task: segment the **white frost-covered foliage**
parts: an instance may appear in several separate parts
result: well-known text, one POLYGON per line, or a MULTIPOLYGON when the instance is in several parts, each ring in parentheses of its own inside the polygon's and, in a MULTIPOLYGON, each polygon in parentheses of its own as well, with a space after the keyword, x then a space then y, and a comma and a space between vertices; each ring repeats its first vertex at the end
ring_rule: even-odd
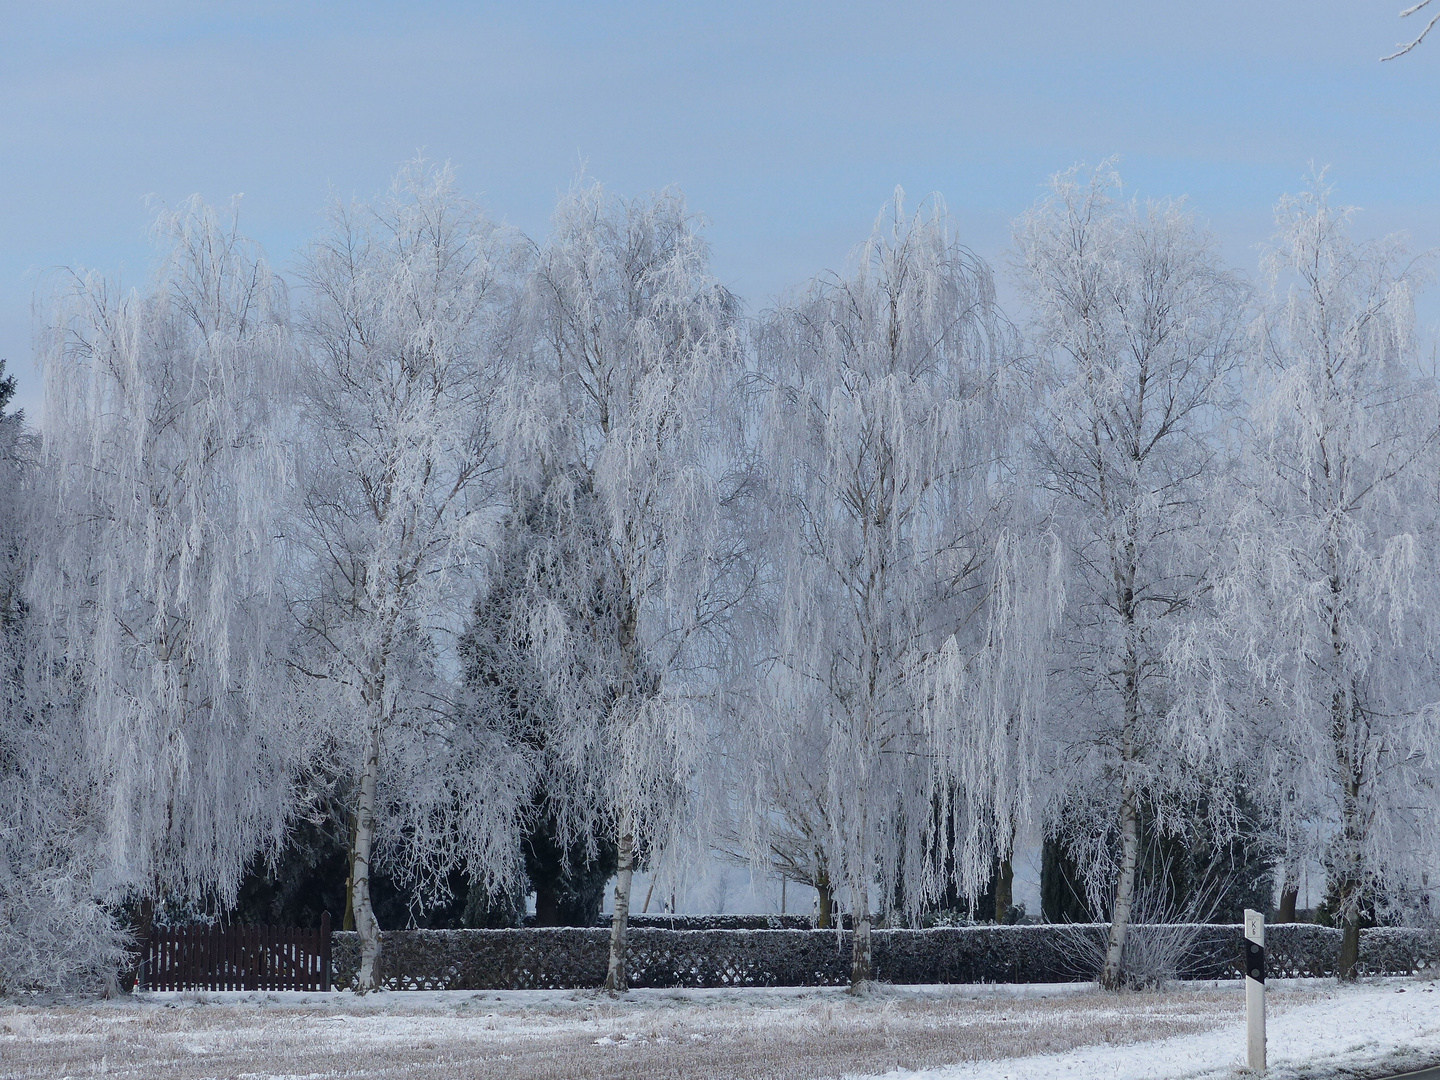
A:
POLYGON ((455 190, 452 172, 415 163, 401 172, 390 195, 374 205, 335 206, 328 227, 309 249, 300 274, 309 290, 299 324, 301 477, 296 579, 314 707, 332 734, 338 779, 354 810, 354 911, 365 948, 361 988, 371 988, 380 941, 368 890, 372 858, 386 861, 401 881, 442 888, 450 869, 461 865, 481 888, 501 889, 517 882, 518 823, 528 790, 527 760, 502 733, 462 717, 453 642, 474 594, 486 536, 497 515, 500 460, 496 437, 500 393, 505 387, 518 246, 455 190))
POLYGON ((1360 244, 1349 237, 1351 210, 1330 206, 1327 189, 1320 184, 1279 204, 1278 232, 1265 261, 1273 289, 1255 329, 1243 500, 1232 524, 1233 558, 1221 585, 1222 611, 1262 708, 1262 741, 1288 865, 1323 859, 1343 918, 1352 928, 1367 904, 1399 901, 1434 865, 1440 812, 1440 732, 1435 648, 1440 627, 1440 567, 1437 563, 1440 404, 1433 378, 1419 370, 1413 334, 1412 292, 1423 272, 1395 238, 1360 244))
POLYGON ((888 910, 898 882, 910 911, 944 884, 937 869, 937 812, 962 819, 958 883, 972 895, 989 883, 991 849, 976 852, 974 819, 989 800, 977 790, 954 793, 976 804, 951 803, 950 782, 979 775, 973 763, 936 772, 927 715, 938 723, 944 761, 955 765, 970 722, 983 722, 983 709, 962 709, 953 689, 978 645, 1010 502, 1014 441, 1014 341, 995 305, 990 269, 957 242, 938 199, 907 217, 898 194, 845 275, 819 279, 766 315, 758 332, 757 461, 765 476, 768 637, 748 739, 755 822, 762 832, 775 824, 810 841, 856 922, 855 979, 869 979, 868 927, 872 910, 888 910), (946 689, 934 710, 925 707, 942 659, 946 689))
POLYGON ((1053 389, 1041 413, 1036 440, 1044 484, 1053 499, 1058 530, 1066 541, 1067 609, 1058 655, 1057 737, 1068 748, 1056 794, 1066 813, 1053 823, 1086 868, 1092 905, 1113 896, 1113 925, 1104 977, 1108 985, 1119 984, 1124 937, 1136 881, 1141 813, 1166 832, 1184 829, 1173 809, 1206 795, 1217 815, 1229 796, 1224 784, 1207 793, 1207 778, 1224 773, 1213 761, 1230 743, 1214 726, 1189 722, 1194 704, 1187 688, 1174 685, 1176 645, 1203 616, 1208 556, 1215 539, 1213 471, 1222 463, 1220 435, 1240 356, 1244 292, 1181 204, 1118 202, 1119 178, 1106 166, 1087 177, 1076 169, 1055 177, 1052 193, 1016 223, 1016 270, 1030 307, 1035 341, 1053 368, 1053 389))
POLYGON ((95 889, 97 860, 103 849, 97 823, 101 820, 74 739, 78 733, 73 714, 60 710, 45 711, 25 668, 32 655, 22 585, 36 531, 26 528, 35 493, 34 442, 23 427, 21 416, 4 411, 14 383, 6 378, 0 362, 0 994, 27 987, 62 988, 100 981, 118 965, 120 935, 95 889))
POLYGON ((124 934, 116 919, 107 861, 104 810, 87 770, 88 751, 73 713, 38 705, 13 676, 24 661, 21 633, 12 632, 0 644, 0 662, 8 668, 0 677, 0 854, 0 995, 27 988, 70 989, 108 985, 121 965, 124 934))
POLYGON ((154 232, 162 253, 154 278, 143 292, 126 291, 95 274, 75 274, 61 291, 39 342, 45 387, 36 543, 27 586, 36 723, 57 740, 50 766, 73 779, 70 794, 95 815, 85 825, 104 832, 102 883, 109 897, 128 891, 198 901, 233 899, 246 861, 260 848, 279 844, 291 799, 288 710, 281 706, 283 682, 270 648, 286 619, 277 607, 275 525, 286 468, 274 427, 276 395, 286 382, 287 316, 285 293, 253 245, 198 198, 160 216, 154 232), (80 797, 80 774, 93 788, 80 797))
POLYGON ((707 246, 679 193, 665 192, 625 202, 595 184, 581 184, 560 201, 531 279, 529 298, 535 340, 526 365, 518 371, 512 442, 518 498, 542 504, 549 536, 537 537, 529 562, 525 622, 550 703, 559 711, 546 759, 552 788, 567 795, 555 808, 563 835, 588 836, 605 827, 618 837, 620 865, 610 986, 621 990, 630 876, 638 852, 662 853, 673 846, 700 738, 693 697, 708 683, 701 675, 706 637, 724 611, 725 595, 716 589, 726 570, 720 509, 726 439, 721 417, 738 372, 733 300, 709 273, 707 246))

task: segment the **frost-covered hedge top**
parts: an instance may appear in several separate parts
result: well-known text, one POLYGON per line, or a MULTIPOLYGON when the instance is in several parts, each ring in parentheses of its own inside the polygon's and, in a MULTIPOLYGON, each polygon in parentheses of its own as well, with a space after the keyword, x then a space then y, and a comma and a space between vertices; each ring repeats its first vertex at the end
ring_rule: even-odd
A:
MULTIPOLYGON (((816 928, 814 920, 810 915, 788 914, 675 914, 664 913, 630 915, 629 926, 691 931, 708 930, 807 930, 816 928)), ((609 915, 602 915, 597 925, 607 927, 611 924, 609 915)))

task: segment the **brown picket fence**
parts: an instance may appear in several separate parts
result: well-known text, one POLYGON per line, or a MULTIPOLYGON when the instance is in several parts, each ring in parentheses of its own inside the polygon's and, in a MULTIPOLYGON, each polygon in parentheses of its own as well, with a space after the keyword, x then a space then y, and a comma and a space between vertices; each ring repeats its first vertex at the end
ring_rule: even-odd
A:
POLYGON ((329 913, 324 913, 319 930, 272 926, 206 925, 152 928, 144 936, 138 979, 139 989, 162 991, 185 990, 329 990, 331 985, 331 933, 329 913))

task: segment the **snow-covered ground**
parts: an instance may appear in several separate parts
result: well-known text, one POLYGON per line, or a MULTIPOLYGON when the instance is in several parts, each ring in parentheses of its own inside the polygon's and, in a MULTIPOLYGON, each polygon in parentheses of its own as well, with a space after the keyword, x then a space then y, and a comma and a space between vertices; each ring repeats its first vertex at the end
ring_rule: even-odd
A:
MULTIPOLYGON (((1272 1080, 1320 1080, 1324 1078, 1380 1077, 1440 1065, 1440 983, 1394 978, 1341 989, 1329 980, 1293 980, 1271 984, 1267 1013, 1268 1075, 1272 1080)), ((1057 1054, 1018 1057, 923 1070, 898 1070, 885 1074, 885 1080, 1071 1080, 1093 1077, 1109 1080, 1207 1080, 1245 1075, 1245 1029, 1242 1017, 1210 1030, 1137 1045, 1092 1045, 1057 1054)))
MULTIPOLYGON (((1085 986, 884 987, 859 999, 833 989, 638 991, 617 999, 595 992, 509 992, 383 993, 359 999, 347 993, 149 994, 127 1001, 0 1005, 0 1079, 82 1077, 278 1080, 349 1078, 504 1078, 510 1080, 753 1078, 887 1077, 891 1080, 1039 1080, 1220 1078, 1239 1075, 1243 1057, 1243 994, 1235 984, 1203 984, 1154 993, 1108 996, 1085 986)), ((1433 981, 1394 978, 1343 989, 1326 980, 1271 984, 1271 1075, 1278 1078, 1369 1077, 1440 1062, 1440 987, 1433 981)))

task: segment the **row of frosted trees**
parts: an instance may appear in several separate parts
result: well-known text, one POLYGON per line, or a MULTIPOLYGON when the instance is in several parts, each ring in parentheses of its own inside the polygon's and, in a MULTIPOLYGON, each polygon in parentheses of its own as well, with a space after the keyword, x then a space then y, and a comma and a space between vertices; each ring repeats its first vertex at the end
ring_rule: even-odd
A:
POLYGON ((156 271, 140 290, 80 271, 52 280, 36 345, 46 387, 38 425, 0 410, 0 985, 58 984, 115 967, 130 906, 143 897, 190 911, 226 911, 255 860, 280 858, 296 824, 338 805, 348 834, 347 905, 362 943, 361 988, 375 986, 380 946, 371 870, 385 871, 421 904, 443 902, 459 876, 482 898, 525 895, 525 848, 541 833, 573 865, 613 857, 617 876, 608 986, 622 989, 631 881, 638 864, 672 880, 717 846, 816 886, 826 924, 837 901, 854 921, 853 980, 869 978, 871 919, 912 920, 942 899, 1009 891, 1016 845, 1041 834, 1064 850, 1091 908, 1112 921, 1101 980, 1125 983, 1127 926, 1155 911, 1156 850, 1204 835, 1217 852, 1243 831, 1291 911, 1306 867, 1322 867, 1353 975, 1362 918, 1414 916, 1424 905, 1437 849, 1440 397, 1413 339, 1412 290, 1424 274, 1396 240, 1358 243, 1321 185, 1281 203, 1258 287, 1228 268, 1183 203, 1125 201, 1110 169, 1066 172, 1016 225, 1007 267, 1023 306, 1003 314, 990 267, 960 243, 938 198, 909 213, 898 195, 847 265, 752 313, 713 277, 698 222, 674 191, 627 201, 585 182, 561 199, 543 244, 490 222, 440 169, 414 164, 373 204, 337 204, 286 282, 227 217, 194 200, 156 221, 156 271))

